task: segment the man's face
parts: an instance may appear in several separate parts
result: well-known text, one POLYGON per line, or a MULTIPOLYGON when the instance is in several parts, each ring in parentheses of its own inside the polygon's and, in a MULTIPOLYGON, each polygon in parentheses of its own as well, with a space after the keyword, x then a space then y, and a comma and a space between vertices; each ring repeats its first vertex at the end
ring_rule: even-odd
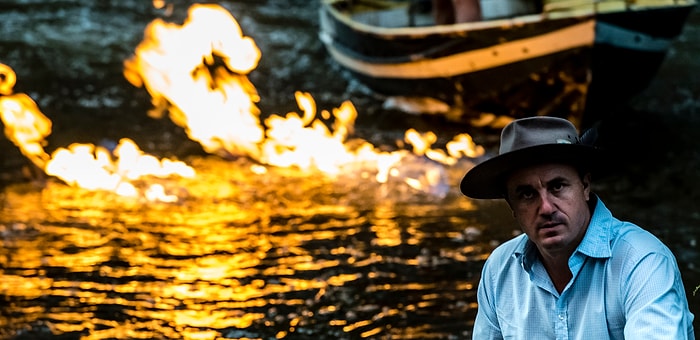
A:
POLYGON ((590 192, 590 175, 588 174, 581 178, 577 170, 572 166, 561 164, 544 164, 522 168, 509 176, 506 183, 507 191, 507 200, 517 221, 530 240, 536 244, 541 253, 553 254, 560 252, 571 254, 582 240, 590 219, 590 213, 587 203, 590 192))

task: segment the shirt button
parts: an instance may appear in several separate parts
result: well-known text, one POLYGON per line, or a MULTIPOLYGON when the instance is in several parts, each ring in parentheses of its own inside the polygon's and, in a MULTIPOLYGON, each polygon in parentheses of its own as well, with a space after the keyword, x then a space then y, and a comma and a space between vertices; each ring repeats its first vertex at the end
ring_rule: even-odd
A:
POLYGON ((562 322, 564 320, 564 316, 562 315, 558 315, 559 318, 562 322))

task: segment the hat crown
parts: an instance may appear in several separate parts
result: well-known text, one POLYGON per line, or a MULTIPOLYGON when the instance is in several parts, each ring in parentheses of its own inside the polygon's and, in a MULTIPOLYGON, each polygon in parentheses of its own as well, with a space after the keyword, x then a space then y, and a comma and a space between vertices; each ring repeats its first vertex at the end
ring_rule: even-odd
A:
POLYGON ((561 118, 541 116, 515 120, 506 126, 501 133, 501 142, 499 150, 500 155, 510 152, 535 146, 554 144, 579 144, 577 129, 571 122, 565 119, 561 118))
POLYGON ((517 119, 506 126, 501 133, 501 143, 498 156, 492 157, 476 165, 467 172, 460 183, 460 191, 468 197, 489 199, 502 198, 504 193, 505 179, 512 171, 534 164, 549 163, 572 164, 586 171, 597 172, 601 163, 599 150, 591 144, 596 138, 595 130, 588 132, 579 138, 576 127, 566 119, 544 116, 517 119))

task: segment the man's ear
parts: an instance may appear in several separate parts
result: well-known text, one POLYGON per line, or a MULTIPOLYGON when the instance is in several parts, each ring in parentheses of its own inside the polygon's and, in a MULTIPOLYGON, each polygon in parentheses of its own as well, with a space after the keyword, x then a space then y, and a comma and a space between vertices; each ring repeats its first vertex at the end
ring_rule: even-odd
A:
POLYGON ((506 192, 504 195, 503 193, 503 197, 506 202, 511 210, 514 218, 515 216, 515 210, 513 208, 513 204, 512 206, 511 202, 506 192))
POLYGON ((586 201, 588 201, 589 200, 591 184, 591 173, 589 172, 582 177, 582 183, 584 191, 584 193, 586 201))

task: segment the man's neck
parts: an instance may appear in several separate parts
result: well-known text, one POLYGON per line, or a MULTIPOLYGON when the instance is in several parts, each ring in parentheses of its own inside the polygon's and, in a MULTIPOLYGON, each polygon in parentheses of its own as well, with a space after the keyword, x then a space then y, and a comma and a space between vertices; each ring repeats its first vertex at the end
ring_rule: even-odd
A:
POLYGON ((546 255, 539 251, 540 258, 553 284, 559 293, 561 293, 567 285, 573 276, 569 266, 568 261, 573 251, 569 252, 561 252, 554 255, 546 255))

